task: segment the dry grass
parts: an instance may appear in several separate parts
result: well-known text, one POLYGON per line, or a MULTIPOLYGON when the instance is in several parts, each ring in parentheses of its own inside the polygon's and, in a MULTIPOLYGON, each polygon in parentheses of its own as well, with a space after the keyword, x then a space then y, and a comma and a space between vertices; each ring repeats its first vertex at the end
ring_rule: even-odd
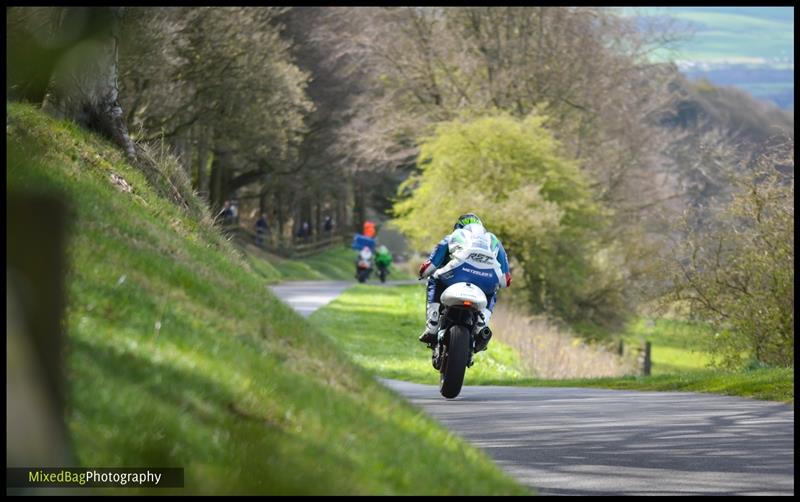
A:
POLYGON ((490 322, 494 335, 496 339, 516 349, 520 355, 526 370, 533 377, 549 379, 584 378, 623 376, 635 373, 635 368, 631 361, 618 356, 615 352, 600 346, 590 346, 544 319, 528 316, 513 307, 498 305, 490 322))

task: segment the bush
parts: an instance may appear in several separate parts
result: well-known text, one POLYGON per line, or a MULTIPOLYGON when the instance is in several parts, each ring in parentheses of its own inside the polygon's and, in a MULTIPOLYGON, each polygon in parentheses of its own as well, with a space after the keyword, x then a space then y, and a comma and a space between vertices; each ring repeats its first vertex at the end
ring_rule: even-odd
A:
POLYGON ((715 212, 707 228, 692 223, 695 212, 688 212, 680 228, 687 236, 678 250, 673 266, 673 279, 670 300, 688 301, 692 314, 711 323, 715 329, 711 346, 719 365, 731 368, 742 368, 755 362, 782 367, 793 365, 794 208, 793 203, 793 142, 770 148, 767 153, 760 155, 749 169, 728 172, 734 189, 731 199, 715 212))

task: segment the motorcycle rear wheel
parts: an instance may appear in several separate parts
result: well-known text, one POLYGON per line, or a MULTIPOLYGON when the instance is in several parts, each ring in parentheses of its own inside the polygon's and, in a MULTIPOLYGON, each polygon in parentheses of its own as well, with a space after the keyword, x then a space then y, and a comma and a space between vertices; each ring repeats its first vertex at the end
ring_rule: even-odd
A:
POLYGON ((462 387, 467 364, 469 359, 470 343, 470 333, 466 327, 457 325, 450 328, 450 335, 447 353, 440 371, 440 392, 445 398, 452 399, 458 396, 462 387))

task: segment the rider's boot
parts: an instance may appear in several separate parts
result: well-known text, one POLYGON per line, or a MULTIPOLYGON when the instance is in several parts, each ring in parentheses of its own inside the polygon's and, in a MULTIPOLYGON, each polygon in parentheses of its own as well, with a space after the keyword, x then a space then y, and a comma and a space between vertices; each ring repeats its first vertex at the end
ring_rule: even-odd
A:
POLYGON ((488 326, 488 322, 492 314, 492 312, 484 308, 482 314, 473 329, 475 341, 475 347, 474 352, 478 352, 486 350, 488 343, 492 336, 492 332, 488 326))
POLYGON ((431 303, 428 305, 427 312, 426 327, 422 334, 418 339, 420 341, 427 344, 431 349, 437 340, 439 328, 439 311, 440 303, 431 303))

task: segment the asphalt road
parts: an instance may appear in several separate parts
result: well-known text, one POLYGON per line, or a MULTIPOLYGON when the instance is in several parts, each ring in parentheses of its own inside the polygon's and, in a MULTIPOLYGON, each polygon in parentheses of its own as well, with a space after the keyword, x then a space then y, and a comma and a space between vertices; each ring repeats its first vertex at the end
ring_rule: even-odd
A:
POLYGON ((325 305, 337 297, 349 287, 357 283, 350 281, 296 281, 284 283, 270 287, 280 300, 292 307, 304 317, 307 317, 317 309, 325 305))
POLYGON ((694 393, 620 391, 599 389, 465 386, 456 400, 444 400, 433 386, 386 380, 386 385, 398 392, 450 429, 485 451, 502 467, 525 485, 535 487, 542 495, 793 495, 794 491, 794 409, 786 405, 731 397, 694 393))
MULTIPOLYGON (((434 386, 381 379, 384 384, 400 394, 451 430, 483 450, 507 472, 544 495, 794 495, 794 406, 741 398, 694 393, 642 392, 596 389, 469 386, 469 370, 459 398, 445 400, 434 386)), ((352 282, 304 282, 273 287, 284 300, 306 316, 343 292, 352 282)))

